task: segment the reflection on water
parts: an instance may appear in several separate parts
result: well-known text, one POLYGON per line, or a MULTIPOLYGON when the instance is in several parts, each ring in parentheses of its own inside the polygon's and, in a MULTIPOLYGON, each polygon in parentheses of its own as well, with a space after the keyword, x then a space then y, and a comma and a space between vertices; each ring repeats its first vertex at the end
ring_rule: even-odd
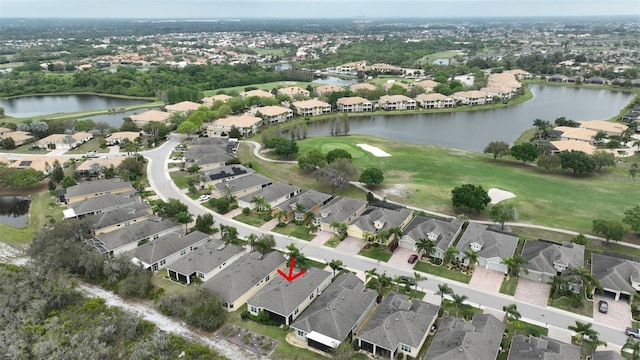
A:
POLYGON ((0 224, 4 224, 13 227, 22 228, 26 226, 30 202, 27 197, 19 196, 0 196, 0 224))

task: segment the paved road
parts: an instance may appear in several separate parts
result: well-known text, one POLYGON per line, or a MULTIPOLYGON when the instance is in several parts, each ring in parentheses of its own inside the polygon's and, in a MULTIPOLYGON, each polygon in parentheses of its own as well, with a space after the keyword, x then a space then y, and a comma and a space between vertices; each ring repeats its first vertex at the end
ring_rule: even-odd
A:
MULTIPOLYGON (((412 272, 397 269, 388 265, 366 257, 345 255, 332 248, 314 245, 309 242, 272 232, 265 232, 243 223, 231 219, 227 219, 209 210, 180 191, 171 180, 166 169, 166 164, 172 149, 180 142, 180 138, 173 137, 159 148, 143 153, 149 160, 148 174, 150 183, 161 199, 176 198, 188 205, 190 211, 194 216, 209 213, 213 214, 215 220, 218 225, 222 224, 236 227, 240 236, 245 237, 252 233, 259 235, 266 233, 273 235, 276 241, 277 248, 284 250, 288 244, 293 243, 307 256, 317 261, 329 261, 333 259, 340 259, 346 267, 356 271, 364 271, 376 267, 379 273, 386 273, 391 276, 413 276, 412 272)), ((463 284, 427 274, 428 279, 418 284, 430 297, 434 297, 438 284, 447 283, 458 294, 466 295, 469 299, 469 303, 478 305, 483 308, 488 308, 499 312, 504 305, 515 304, 525 320, 548 327, 556 333, 566 330, 567 326, 575 324, 576 320, 584 322, 592 322, 590 318, 553 308, 536 306, 516 300, 512 297, 502 294, 490 294, 469 288, 468 284, 463 284)), ((626 342, 626 337, 621 329, 617 329, 601 324, 594 324, 593 328, 600 333, 601 339, 609 343, 609 350, 616 350, 626 342)))

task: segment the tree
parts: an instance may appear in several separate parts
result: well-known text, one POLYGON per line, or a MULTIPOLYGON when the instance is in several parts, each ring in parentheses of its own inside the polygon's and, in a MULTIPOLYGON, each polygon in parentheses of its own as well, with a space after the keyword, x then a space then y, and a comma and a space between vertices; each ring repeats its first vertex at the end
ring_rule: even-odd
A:
POLYGON ((460 252, 459 251, 455 246, 451 245, 445 249, 443 256, 443 265, 451 263, 456 259, 456 255, 460 252))
POLYGON ((559 275, 555 275, 548 284, 551 285, 550 293, 551 303, 553 303, 553 300, 559 297, 566 291, 568 284, 566 280, 561 276, 559 275))
POLYGON ((512 318, 518 321, 521 317, 521 315, 517 309, 517 308, 516 304, 510 304, 509 305, 505 305, 502 309, 505 313, 505 321, 508 321, 508 319, 512 318))
POLYGON ((137 158, 130 157, 123 160, 118 167, 118 172, 123 179, 130 181, 134 181, 138 179, 142 178, 145 168, 145 162, 143 157, 137 158))
POLYGON ((609 152, 603 151, 597 151, 591 156, 595 163, 596 167, 598 171, 601 170, 602 167, 606 167, 615 166, 615 159, 614 154, 609 152))
POLYGON ((309 173, 310 173, 323 166, 327 164, 326 159, 326 155, 321 152, 321 150, 313 149, 308 152, 304 154, 298 155, 298 164, 301 169, 309 173))
POLYGON ((288 159, 293 157, 297 154, 299 149, 296 140, 288 140, 283 138, 283 141, 278 142, 273 151, 278 155, 283 156, 288 159))
MULTIPOLYGON (((508 271, 509 276, 518 276, 519 273, 523 265, 529 262, 521 255, 519 254, 512 257, 507 257, 502 260, 501 264, 507 265, 508 271)), ((524 269, 525 273, 528 273, 528 269, 524 269)))
POLYGON ((15 149, 17 147, 15 142, 13 138, 11 137, 7 137, 5 138, 0 140, 0 148, 4 149, 9 150, 15 149))
POLYGON ((459 313, 459 309, 465 306, 464 302, 469 298, 465 295, 460 295, 453 293, 451 295, 454 307, 456 308, 456 317, 457 317, 459 313))
POLYGON ((105 167, 98 163, 92 163, 89 170, 91 174, 95 174, 99 177, 104 171, 105 167))
POLYGON ((559 154, 562 169, 571 169, 574 175, 579 174, 586 173, 590 173, 594 171, 596 167, 595 161, 592 157, 581 151, 574 150, 570 151, 564 151, 559 154))
POLYGON ((239 139, 243 137, 241 132, 240 131, 237 127, 232 125, 232 126, 229 132, 229 137, 239 139))
POLYGON ((62 143, 66 145, 70 148, 73 148, 76 141, 71 135, 65 135, 62 140, 62 143))
POLYGON ((120 131, 124 131, 139 132, 139 129, 131 119, 125 119, 122 126, 120 127, 120 131))
POLYGON ((235 227, 227 225, 220 225, 221 233, 221 239, 227 243, 227 244, 235 242, 238 238, 238 231, 235 227))
POLYGON ((347 151, 343 149, 339 148, 331 150, 327 153, 326 157, 326 161, 329 165, 337 159, 346 159, 350 161, 351 161, 352 157, 350 153, 347 151))
POLYGON ((629 225, 633 231, 640 231, 640 205, 637 205, 624 211, 624 215, 625 215, 622 221, 623 223, 629 225))
POLYGON ((628 337, 626 342, 623 346, 621 352, 622 353, 623 353, 627 350, 631 350, 632 353, 631 358, 634 360, 640 360, 640 341, 637 340, 631 337, 628 337))
POLYGON ((523 162, 523 165, 525 165, 527 161, 531 162, 536 160, 539 154, 537 147, 531 143, 520 143, 522 144, 517 144, 511 147, 510 153, 514 158, 523 162))
POLYGON ((365 281, 366 283, 368 278, 373 278, 377 279, 379 276, 379 275, 376 268, 371 268, 373 269, 366 270, 365 273, 365 281))
POLYGON ((553 168, 559 167, 561 164, 560 158, 558 156, 552 155, 541 155, 537 158, 536 162, 537 166, 542 168, 546 171, 547 171, 553 168))
POLYGON ((452 191, 452 203, 454 207, 458 207, 465 206, 470 209, 480 212, 484 209, 491 200, 486 190, 485 191, 481 185, 466 184, 455 188, 452 191))
POLYGON ((478 253, 470 249, 467 249, 463 254, 468 263, 469 268, 473 270, 478 261, 478 253))
POLYGON ((594 219, 592 223, 592 231, 596 234, 603 236, 608 243, 609 240, 622 241, 625 236, 626 236, 627 232, 621 222, 609 220, 594 219))
POLYGON ((183 134, 187 134, 188 138, 192 134, 196 132, 199 128, 197 125, 190 121, 184 121, 177 127, 176 132, 183 134))
POLYGON ((419 281, 428 280, 426 276, 423 276, 419 273, 414 271, 414 280, 415 286, 414 290, 417 291, 417 286, 419 281))
POLYGON ((535 119, 533 124, 536 129, 535 139, 544 139, 548 137, 549 136, 549 132, 552 128, 551 122, 539 119, 535 119))
POLYGON ((485 147, 484 152, 485 153, 490 154, 488 153, 493 154, 494 158, 494 162, 497 161, 497 158, 501 157, 507 154, 509 150, 509 146, 510 145, 505 142, 501 141, 492 141, 485 147))
POLYGON ((331 260, 329 264, 330 267, 333 271, 333 277, 337 276, 336 275, 336 271, 342 270, 343 264, 341 260, 339 260, 333 259, 335 260, 331 260))
POLYGON ((207 234, 213 234, 217 228, 214 228, 215 221, 212 214, 207 213, 203 215, 198 215, 196 218, 195 225, 192 230, 200 231, 207 234))
POLYGON ((593 140, 596 146, 598 146, 602 144, 605 138, 606 139, 608 137, 607 133, 603 131, 599 131, 593 136, 593 140))
POLYGON ((359 181, 365 184, 370 187, 374 185, 378 185, 384 181, 384 176, 382 170, 375 168, 371 167, 364 170, 360 175, 359 181))
POLYGON ((193 215, 187 212, 187 211, 183 211, 176 214, 175 214, 173 219, 177 222, 185 225, 185 232, 187 232, 188 228, 188 224, 192 222, 193 220, 193 215))
POLYGON ((75 124, 75 130, 77 131, 84 132, 88 132, 94 128, 95 124, 93 120, 89 119, 85 119, 83 120, 78 120, 75 124))
POLYGON ((580 292, 582 296, 586 299, 590 296, 595 288, 602 289, 600 282, 590 271, 583 267, 575 267, 573 268, 569 268, 569 274, 573 279, 582 284, 580 288, 580 292))
POLYGON ((436 295, 440 295, 441 300, 441 304, 444 299, 444 296, 453 294, 453 290, 445 283, 443 283, 438 285, 438 290, 436 293, 436 295))
POLYGON ((568 326, 568 329, 573 331, 577 334, 572 335, 572 341, 575 343, 580 344, 584 343, 587 347, 587 352, 592 353, 598 345, 605 345, 607 344, 599 339, 599 333, 593 329, 591 323, 583 323, 576 320, 575 325, 568 326))
POLYGON ((635 180, 635 176, 637 175, 640 170, 637 163, 633 163, 635 164, 632 164, 628 171, 630 176, 631 176, 632 180, 635 180))
POLYGON ((145 133, 149 134, 156 141, 165 137, 172 131, 166 124, 162 122, 150 121, 143 126, 142 129, 145 133))
POLYGON ((348 160, 342 159, 338 159, 326 166, 315 171, 313 175, 316 180, 324 187, 328 187, 331 193, 345 189, 349 184, 349 183, 357 174, 357 170, 353 164, 348 160))
POLYGON ((436 245, 434 241, 424 238, 420 238, 416 244, 416 246, 417 250, 421 253, 421 257, 426 257, 427 259, 431 257, 431 256, 436 250, 436 245))
POLYGON ((274 236, 269 234, 262 234, 258 239, 255 244, 255 250, 259 252, 263 255, 269 252, 271 252, 276 245, 276 242, 274 236))
POLYGON ((50 174, 51 180, 52 180, 56 183, 61 183, 64 178, 64 171, 61 165, 57 159, 56 159, 53 164, 53 168, 51 173, 50 174))
POLYGON ((94 128, 99 131, 101 135, 104 135, 110 127, 110 126, 107 122, 101 121, 102 122, 97 122, 94 124, 94 128))
POLYGON ((501 224, 501 229, 504 229, 505 222, 510 222, 516 220, 516 211, 512 204, 502 202, 492 206, 489 213, 489 216, 492 220, 501 224))
POLYGON ((65 189, 70 187, 76 185, 76 183, 72 176, 65 176, 62 182, 62 187, 65 188, 65 189))

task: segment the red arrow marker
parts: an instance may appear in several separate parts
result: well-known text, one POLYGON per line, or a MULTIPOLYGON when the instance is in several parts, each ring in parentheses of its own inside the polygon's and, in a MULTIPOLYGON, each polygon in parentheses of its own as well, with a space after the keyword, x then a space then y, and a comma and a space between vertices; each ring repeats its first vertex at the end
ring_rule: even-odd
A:
POLYGON ((285 279, 290 282, 294 280, 302 275, 306 272, 306 270, 302 270, 294 275, 293 272, 294 268, 295 258, 292 257, 290 262, 289 271, 289 275, 285 274, 282 270, 278 269, 278 273, 285 279))

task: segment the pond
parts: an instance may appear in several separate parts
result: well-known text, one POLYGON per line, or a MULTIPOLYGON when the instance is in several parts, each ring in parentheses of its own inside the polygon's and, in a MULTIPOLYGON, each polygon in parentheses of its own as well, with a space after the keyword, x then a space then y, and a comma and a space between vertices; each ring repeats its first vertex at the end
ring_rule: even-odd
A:
MULTIPOLYGON (((608 119, 618 114, 633 98, 635 94, 616 91, 539 85, 529 85, 534 97, 527 102, 499 109, 476 111, 403 115, 388 115, 356 117, 350 119, 350 133, 370 135, 392 140, 416 144, 440 146, 478 152, 482 152, 485 146, 492 141, 504 141, 511 144, 526 130, 533 127, 533 121, 538 118, 552 122, 559 117, 575 120, 599 120, 608 119)), ((330 126, 328 121, 309 123, 308 136, 329 136, 330 126)))
POLYGON ((96 95, 80 94, 73 94, 71 95, 53 95, 31 96, 18 97, 9 99, 0 99, 0 106, 4 108, 6 115, 19 118, 30 117, 50 114, 97 110, 122 107, 146 103, 146 100, 126 99, 96 95))
POLYGON ((30 201, 27 197, 21 196, 0 196, 0 224, 2 224, 18 228, 24 228, 27 223, 30 201))
POLYGON ((312 83, 320 84, 324 85, 328 84, 331 85, 344 86, 348 86, 359 83, 360 81, 356 79, 350 79, 331 76, 324 76, 326 77, 317 78, 312 81, 312 83))
POLYGON ((117 112, 109 113, 87 117, 79 118, 82 119, 91 119, 96 123, 101 122, 105 122, 112 127, 120 128, 124 122, 124 118, 130 117, 130 116, 135 114, 139 114, 150 109, 139 109, 135 110, 122 112, 117 112))

